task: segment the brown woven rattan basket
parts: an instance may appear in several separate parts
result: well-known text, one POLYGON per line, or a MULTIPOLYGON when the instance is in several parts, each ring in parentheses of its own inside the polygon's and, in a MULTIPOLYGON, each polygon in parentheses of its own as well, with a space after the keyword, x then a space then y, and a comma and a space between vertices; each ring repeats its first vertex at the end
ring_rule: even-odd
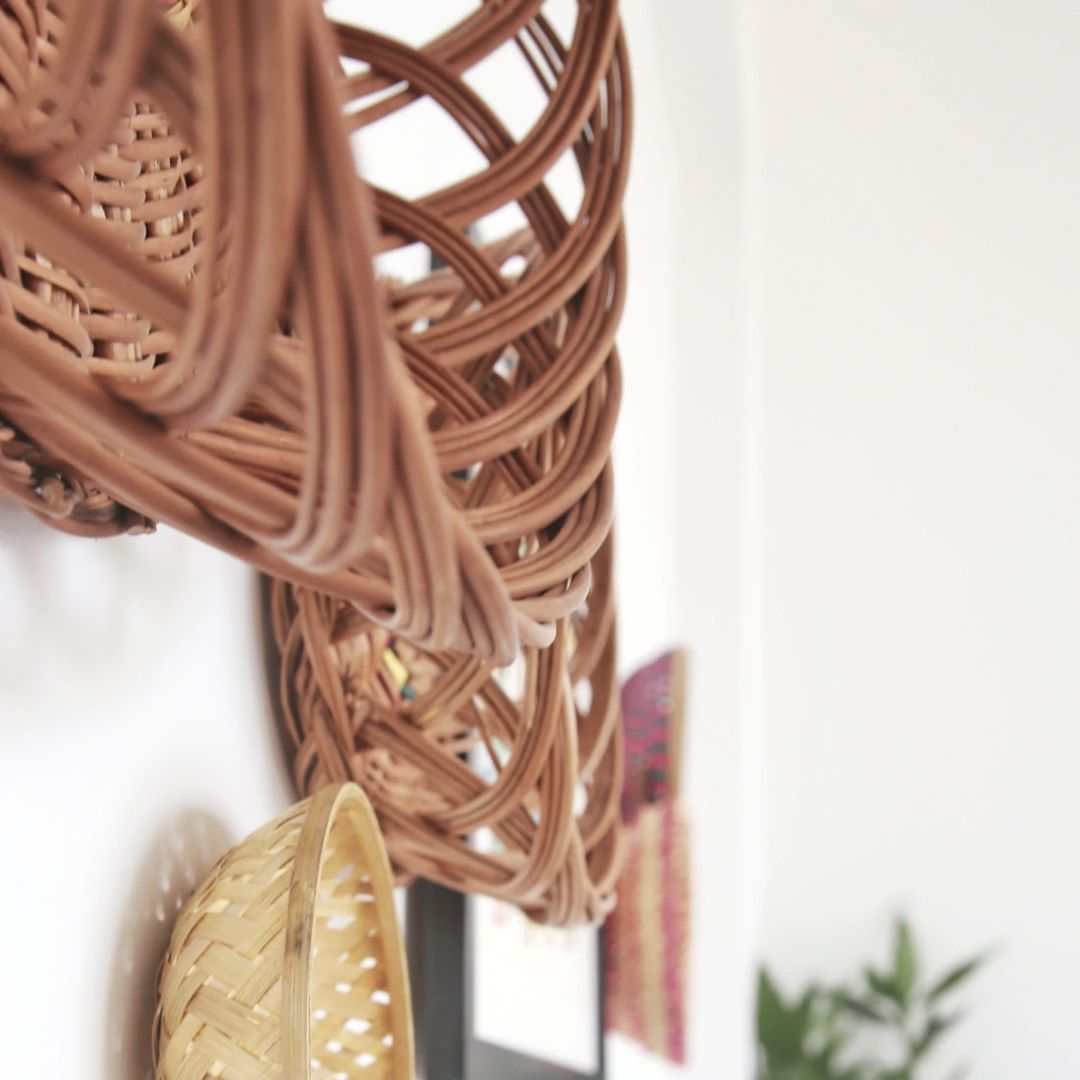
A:
POLYGON ((195 1080, 199 1078, 318 1080, 411 1080, 414 1072, 411 1009, 402 940, 396 918, 391 875, 375 816, 359 787, 348 784, 326 788, 250 836, 226 855, 180 913, 161 972, 155 1034, 155 1063, 158 1080, 195 1080))
POLYGON ((235 0, 207 5, 183 34, 143 0, 56 1, 37 28, 18 20, 25 5, 0 0, 0 14, 18 31, 0 40, 21 75, 5 86, 13 107, 0 112, 0 227, 14 256, 0 258, 0 486, 66 528, 99 534, 165 521, 293 582, 352 603, 367 620, 434 652, 456 651, 509 664, 522 646, 546 647, 589 589, 590 563, 611 527, 612 491, 609 451, 621 386, 614 337, 625 293, 625 259, 620 210, 629 153, 630 94, 615 0, 581 2, 572 34, 564 41, 533 0, 485 4, 421 49, 325 19, 318 0, 235 0), (347 136, 372 124, 394 124, 403 108, 423 98, 455 122, 487 162, 476 174, 412 200, 358 183, 347 136), (468 71, 506 45, 516 50, 547 101, 532 128, 518 140, 470 86, 468 71), (420 243, 448 267, 423 283, 379 286, 371 269, 375 253, 420 243), (568 152, 581 178, 581 204, 569 215, 548 190, 547 176, 568 152), (521 211, 508 236, 467 239, 471 227, 509 205, 521 211))
POLYGON ((536 920, 557 924, 601 921, 612 907, 620 853, 621 727, 618 723, 610 542, 598 557, 594 589, 584 610, 561 623, 552 648, 526 650, 518 666, 499 673, 475 658, 423 651, 358 618, 354 610, 328 596, 275 581, 272 586, 272 621, 281 656, 280 673, 286 743, 298 788, 305 793, 351 777, 365 787, 381 819, 391 859, 401 876, 423 876, 462 891, 483 893, 515 903, 536 920))
MULTIPOLYGON (((84 163, 68 171, 54 185, 59 202, 71 212, 91 216, 120 243, 138 245, 145 257, 181 282, 189 279, 195 268, 195 220, 200 207, 197 167, 160 112, 144 98, 135 98, 119 118, 109 141, 84 163)), ((118 309, 113 298, 52 260, 20 236, 18 218, 0 223, 0 316, 43 336, 89 370, 144 370, 170 349, 173 336, 156 330, 149 322, 118 309)), ((11 423, 27 405, 6 395, 3 379, 4 361, 0 359, 0 490, 64 531, 96 537, 147 530, 152 524, 144 515, 120 505, 75 466, 44 450, 11 423)), ((10 31, 0 37, 0 108, 10 107, 39 74, 58 65, 63 23, 56 7, 41 5, 19 6, 0 1, 0 23, 10 31), (11 26, 16 12, 27 16, 11 26)), ((175 25, 184 26, 190 19, 190 4, 180 0, 168 12, 175 25)))

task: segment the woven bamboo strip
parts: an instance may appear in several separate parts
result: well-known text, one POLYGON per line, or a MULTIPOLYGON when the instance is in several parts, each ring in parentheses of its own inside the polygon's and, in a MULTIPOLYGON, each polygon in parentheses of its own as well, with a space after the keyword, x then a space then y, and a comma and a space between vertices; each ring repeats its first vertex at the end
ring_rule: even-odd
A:
POLYGON ((342 1080, 411 1080, 413 1075, 412 1020, 402 939, 397 923, 390 870, 374 812, 356 784, 329 787, 296 806, 228 852, 181 911, 161 970, 154 1042, 157 1080, 201 1080, 210 1076, 239 1080, 342 1080))

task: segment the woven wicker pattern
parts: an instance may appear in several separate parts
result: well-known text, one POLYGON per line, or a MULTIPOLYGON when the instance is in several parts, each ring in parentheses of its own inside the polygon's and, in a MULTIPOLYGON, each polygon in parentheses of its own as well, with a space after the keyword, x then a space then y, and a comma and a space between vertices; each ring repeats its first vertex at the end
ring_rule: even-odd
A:
POLYGON ((324 1080, 412 1077, 411 1017, 400 935, 396 923, 389 869, 371 808, 355 785, 324 790, 316 800, 307 800, 252 835, 226 855, 181 912, 162 968, 155 1036, 155 1066, 160 1080, 200 1080, 211 1076, 242 1080, 288 1076, 324 1080))
POLYGON ((596 561, 595 587, 584 610, 560 624, 555 644, 548 650, 526 649, 520 665, 499 673, 474 658, 426 653, 357 618, 354 611, 334 599, 278 581, 273 584, 271 613, 280 650, 285 735, 298 788, 305 793, 351 777, 364 786, 380 817, 393 863, 402 876, 421 875, 459 890, 484 893, 513 902, 536 920, 559 924, 600 921, 611 909, 620 851, 618 799, 622 781, 621 737, 615 688, 614 613, 610 590, 611 546, 607 544, 596 561))
POLYGON ((256 832, 242 846, 228 853, 181 912, 162 974, 160 1026, 157 1034, 159 1075, 203 1077, 222 1065, 245 1077, 280 1064, 281 980, 292 864, 306 807, 303 803, 286 816, 256 832))
POLYGON ((0 318, 0 414, 8 421, 6 489, 76 528, 139 528, 148 519, 166 521, 288 579, 352 602, 367 619, 434 651, 456 650, 508 664, 522 646, 545 647, 588 590, 591 561, 611 526, 612 490, 609 450, 621 387, 614 337, 624 298, 625 255, 619 210, 628 164, 630 103, 625 57, 614 0, 581 3, 571 39, 561 40, 534 0, 481 5, 457 26, 419 50, 354 27, 327 25, 316 0, 237 0, 209 6, 191 33, 179 35, 142 0, 73 5, 58 0, 55 10, 81 19, 56 34, 64 51, 40 78, 10 89, 20 107, 0 119, 0 217, 65 273, 47 333, 28 333, 24 317, 0 318), (400 108, 422 97, 436 103, 488 161, 477 174, 413 200, 357 184, 345 134, 376 123, 394 123, 400 108), (531 131, 516 141, 467 81, 469 70, 507 43, 516 48, 548 101, 531 131), (55 197, 84 160, 98 161, 124 114, 137 138, 127 152, 145 171, 146 204, 103 203, 103 214, 55 197), (391 290, 390 305, 372 277, 373 253, 420 242, 450 267, 427 284, 391 290), (582 176, 581 204, 569 218, 547 189, 546 176, 568 150, 582 176), (525 224, 494 245, 465 239, 471 226, 507 205, 518 207, 525 224), (79 303, 88 281, 131 314, 116 316, 79 303), (125 106, 140 84, 159 113, 125 106), (140 234, 145 212, 180 218, 140 234), (101 340, 78 333, 80 323, 97 315, 101 340), (108 515, 99 490, 132 509, 108 515), (191 236, 198 270, 187 289, 180 284, 192 263, 191 236), (196 146, 199 170, 183 145, 196 146))
POLYGON ((339 819, 332 828, 316 912, 314 943, 320 962, 315 965, 312 989, 312 1080, 337 1080, 341 1075, 395 1076, 388 1050, 393 1048, 395 1033, 402 1038, 402 1029, 397 1025, 384 961, 380 927, 367 917, 357 917, 357 908, 365 912, 378 901, 370 875, 357 869, 363 866, 363 856, 347 819, 339 819))
MULTIPOLYGON (((196 168, 160 113, 144 102, 135 102, 120 117, 113 138, 85 164, 70 171, 55 185, 61 202, 71 210, 98 218, 122 244, 139 244, 146 257, 180 280, 187 280, 195 269, 194 222, 199 207, 196 168)), ((77 278, 20 239, 17 220, 0 224, 0 313, 63 348, 93 371, 149 369, 171 347, 171 335, 156 332, 148 321, 118 310, 111 296, 77 278)), ((0 399, 0 488, 64 531, 97 537, 149 529, 149 519, 117 504, 70 464, 41 449, 2 418, 18 414, 26 405, 0 399)), ((11 104, 37 71, 47 72, 57 65, 62 24, 56 10, 40 5, 29 8, 0 4, 0 23, 11 31, 0 36, 0 107, 11 104), (12 13, 25 13, 14 33, 12 13)), ((189 9, 177 3, 169 14, 180 25, 187 21, 189 9)))

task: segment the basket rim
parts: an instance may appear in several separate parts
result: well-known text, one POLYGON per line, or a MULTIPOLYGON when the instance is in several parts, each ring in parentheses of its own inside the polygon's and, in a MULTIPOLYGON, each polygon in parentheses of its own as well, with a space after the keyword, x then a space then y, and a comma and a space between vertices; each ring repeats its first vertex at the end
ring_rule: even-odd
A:
MULTIPOLYGON (((389 911, 396 921, 396 913, 392 872, 376 815, 361 786, 351 782, 324 788, 313 797, 303 823, 294 857, 288 904, 285 949, 282 977, 282 1059, 285 1076, 311 1079, 311 993, 314 962, 314 926, 326 844, 333 826, 344 815, 352 821, 381 922, 389 911)), ((381 934, 390 998, 394 1006, 391 1011, 393 1076, 402 1080, 414 1080, 413 1021, 403 938, 402 934, 381 934)))

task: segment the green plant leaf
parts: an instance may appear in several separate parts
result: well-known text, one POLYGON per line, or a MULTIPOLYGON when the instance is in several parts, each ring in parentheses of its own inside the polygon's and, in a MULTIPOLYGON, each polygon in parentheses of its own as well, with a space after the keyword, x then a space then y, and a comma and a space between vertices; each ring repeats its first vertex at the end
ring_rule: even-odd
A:
POLYGON ((820 998, 820 991, 816 985, 811 984, 804 992, 794 1009, 797 1016, 797 1022, 801 1035, 802 1050, 805 1054, 806 1041, 820 1025, 817 1022, 821 1010, 817 1008, 820 998))
POLYGON ((847 1041, 846 1035, 836 1033, 826 1043, 819 1056, 819 1060, 826 1070, 830 1071, 837 1057, 844 1048, 847 1041))
POLYGON ((926 1003, 931 1006, 944 996, 964 983, 988 961, 989 953, 982 953, 956 966, 939 979, 929 991, 926 996, 926 1003))
POLYGON ((839 991, 832 998, 839 1010, 859 1017, 872 1023, 885 1024, 889 1022, 884 1013, 871 1002, 857 997, 845 991, 839 991))
POLYGON ((793 1007, 786 1005, 779 991, 766 970, 762 968, 759 974, 757 1017, 759 1043, 764 1051, 770 1071, 799 1061, 802 1056, 804 1043, 809 1025, 810 1011, 806 994, 800 1003, 793 1007))
POLYGON ((963 1013, 958 1012, 947 1016, 936 1015, 930 1017, 921 1035, 910 1044, 910 1057, 913 1064, 926 1056, 942 1035, 956 1025, 963 1017, 963 1013))
POLYGON ((906 1010, 910 1004, 917 977, 917 956, 909 922, 900 916, 896 921, 895 930, 894 967, 892 982, 895 987, 901 1007, 906 1010))
POLYGON ((902 1000, 898 989, 892 977, 879 973, 869 966, 864 969, 864 975, 868 987, 874 995, 891 1001, 898 1006, 902 1005, 902 1000))
POLYGON ((848 1040, 846 1033, 836 1032, 827 1039, 821 1049, 813 1055, 813 1061, 817 1068, 825 1075, 831 1075, 837 1057, 844 1048, 848 1040))

